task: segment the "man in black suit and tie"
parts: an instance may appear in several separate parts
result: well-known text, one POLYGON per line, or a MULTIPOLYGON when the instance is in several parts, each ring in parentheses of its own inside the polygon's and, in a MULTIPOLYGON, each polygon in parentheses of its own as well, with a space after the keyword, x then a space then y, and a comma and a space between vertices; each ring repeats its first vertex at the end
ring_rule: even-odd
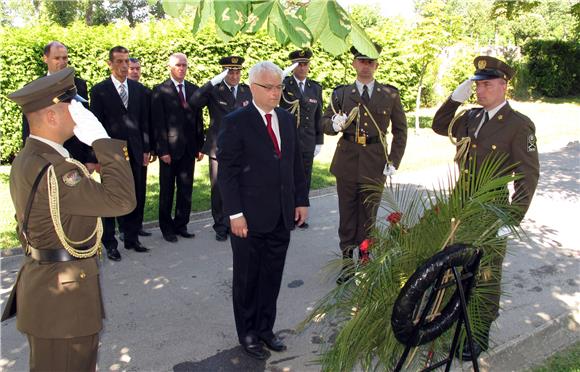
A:
POLYGON ((157 148, 157 154, 160 160, 159 222, 161 231, 165 240, 171 242, 176 242, 178 235, 184 238, 192 238, 196 235, 187 231, 190 215, 195 160, 200 161, 203 157, 201 150, 204 144, 203 121, 201 110, 192 108, 187 102, 199 87, 185 80, 188 66, 186 56, 182 53, 175 53, 169 57, 169 66, 170 78, 153 88, 151 110, 157 148), (172 218, 172 210, 174 194, 176 198, 175 215, 172 218))
MULTIPOLYGON (((109 59, 108 64, 111 71, 111 76, 93 87, 90 94, 90 109, 103 125, 110 137, 127 141, 128 150, 125 155, 130 162, 135 185, 135 191, 138 203, 142 203, 144 199, 142 196, 145 192, 141 183, 143 166, 148 165, 150 153, 147 133, 149 120, 149 114, 146 89, 143 85, 135 81, 128 79, 129 51, 121 46, 115 46, 109 52, 109 59)), ((149 250, 139 242, 138 233, 140 226, 140 205, 130 213, 117 219, 124 236, 124 245, 126 249, 133 249, 138 252, 145 252, 149 250)), ((111 260, 119 261, 121 256, 117 249, 118 242, 115 238, 115 218, 109 217, 103 219, 104 230, 102 240, 108 256, 111 260)))
POLYGON ((213 227, 216 233, 216 241, 227 241, 228 231, 228 216, 224 216, 221 196, 217 180, 218 164, 216 157, 217 145, 217 138, 223 117, 233 111, 251 103, 252 95, 249 86, 240 82, 242 65, 245 59, 238 56, 228 56, 220 58, 219 63, 224 71, 212 79, 195 92, 189 100, 189 104, 193 107, 201 109, 207 105, 210 116, 210 124, 207 134, 207 138, 202 152, 208 155, 211 187, 211 206, 214 223, 213 227))
POLYGON ((262 341, 270 350, 283 351, 287 347, 273 332, 276 315, 276 307, 291 230, 306 220, 309 203, 305 178, 294 117, 286 111, 277 107, 283 90, 282 70, 270 61, 257 63, 249 72, 249 79, 253 100, 251 104, 224 117, 218 138, 218 148, 217 155, 219 164, 218 183, 222 194, 224 213, 230 217, 231 241, 233 256, 233 304, 238 338, 246 353, 255 359, 265 359, 269 355, 263 348, 262 341))
MULTIPOLYGON (((68 50, 65 45, 58 41, 52 41, 45 46, 43 50, 43 60, 47 67, 47 76, 55 73, 67 67, 68 67, 68 50)), ((64 142, 64 147, 68 150, 71 157, 85 164, 91 173, 95 169, 96 163, 96 159, 92 151, 91 147, 79 141, 77 137, 73 136, 64 142)), ((74 81, 78 95, 85 99, 88 99, 87 88, 87 83, 82 79, 75 76, 74 81)), ((24 145, 30 133, 29 124, 27 118, 23 114, 22 140, 24 145)), ((87 108, 89 107, 87 103, 82 103, 87 108)))

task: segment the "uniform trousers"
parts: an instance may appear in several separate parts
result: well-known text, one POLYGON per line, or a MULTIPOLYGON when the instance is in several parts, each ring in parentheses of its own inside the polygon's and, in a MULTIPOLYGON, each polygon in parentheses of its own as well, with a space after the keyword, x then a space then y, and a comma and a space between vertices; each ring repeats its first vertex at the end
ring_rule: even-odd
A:
POLYGON ((224 234, 228 232, 227 218, 230 218, 224 215, 223 208, 223 204, 217 180, 218 166, 218 161, 216 160, 215 156, 209 156, 209 170, 211 189, 211 209, 214 222, 213 228, 216 233, 224 234))
POLYGON ((339 206, 339 230, 340 248, 342 252, 343 258, 353 258, 353 249, 369 236, 370 231, 374 225, 382 191, 382 183, 379 190, 367 190, 370 185, 355 182, 347 181, 337 178, 336 181, 339 206))
POLYGON ((142 230, 143 228, 144 213, 146 197, 147 179, 147 167, 143 165, 142 169, 140 181, 140 187, 138 188, 141 194, 136 195, 137 201, 137 207, 136 207, 138 214, 138 222, 139 230, 142 230))
POLYGON ((73 372, 84 371, 95 371, 96 369, 99 339, 99 333, 91 335, 80 337, 60 339, 50 339, 35 337, 37 336, 27 335, 30 349, 30 356, 29 367, 31 372, 49 371, 54 372, 68 371, 73 372))
POLYGON ((192 155, 186 152, 181 158, 171 158, 171 164, 160 161, 160 174, 159 181, 160 185, 159 200, 159 224, 163 235, 174 235, 180 232, 186 231, 190 218, 194 168, 195 160, 192 155), (173 219, 172 214, 174 196, 175 194, 175 214, 173 219))
POLYGON ((302 152, 302 160, 306 178, 308 195, 311 187, 311 179, 313 168, 313 163, 314 153, 312 152, 302 152))
POLYGON ((117 248, 118 243, 115 237, 116 221, 119 225, 119 231, 123 232, 125 244, 138 242, 138 232, 141 227, 144 204, 145 188, 142 181, 143 176, 142 174, 143 170, 142 159, 138 162, 131 156, 129 162, 131 167, 135 188, 135 193, 137 201, 137 206, 133 211, 126 215, 118 217, 103 217, 103 230, 102 243, 106 249, 117 248))
POLYGON ((243 344, 254 341, 259 338, 268 339, 274 337, 273 328, 276 318, 277 300, 281 284, 286 255, 290 239, 290 231, 285 228, 282 218, 281 218, 273 231, 265 233, 248 232, 248 238, 242 238, 232 235, 231 240, 233 255, 233 283, 232 287, 234 315, 239 342, 243 344))

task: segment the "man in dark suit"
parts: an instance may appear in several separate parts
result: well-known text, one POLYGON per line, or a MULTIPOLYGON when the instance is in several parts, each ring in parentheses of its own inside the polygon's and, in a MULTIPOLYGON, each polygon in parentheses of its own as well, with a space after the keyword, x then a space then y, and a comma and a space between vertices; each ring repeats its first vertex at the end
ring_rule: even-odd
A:
POLYGON ((273 332, 276 315, 276 306, 291 230, 306 220, 309 203, 295 120, 287 111, 277 107, 283 89, 281 68, 270 62, 261 62, 250 68, 249 77, 253 100, 251 104, 224 117, 218 138, 218 181, 222 195, 224 212, 230 219, 232 249, 233 253, 233 282, 232 286, 234 314, 239 341, 247 354, 256 359, 266 359, 267 353, 263 348, 262 341, 270 350, 281 351, 286 349, 285 345, 273 332))
MULTIPOLYGON (((57 41, 52 41, 45 46, 43 52, 43 60, 47 67, 47 76, 55 73, 67 67, 68 65, 68 51, 65 45, 57 41)), ((92 151, 91 147, 79 141, 77 137, 74 136, 65 141, 64 146, 69 152, 71 157, 85 164, 91 173, 95 169, 96 163, 96 159, 92 151)), ((74 81, 78 95, 86 100, 88 98, 87 89, 87 83, 82 79, 75 76, 74 81)), ((24 145, 30 133, 29 124, 25 115, 23 115, 22 140, 24 145)), ((88 108, 88 103, 83 103, 84 107, 88 108)))
POLYGON ((228 56, 220 59, 219 63, 224 71, 212 79, 195 92, 188 101, 191 106, 200 110, 207 105, 210 116, 210 124, 207 134, 207 139, 202 152, 208 155, 211 187, 211 206, 214 223, 213 227, 216 234, 216 240, 221 241, 227 240, 228 230, 228 216, 224 216, 222 201, 217 181, 218 163, 216 158, 217 138, 223 117, 238 108, 246 106, 253 100, 250 89, 246 84, 240 83, 241 71, 244 58, 237 56, 228 56))
MULTIPOLYGON (((156 160, 153 149, 155 148, 151 122, 150 119, 148 124, 146 127, 147 129, 144 134, 148 138, 150 150, 149 164, 143 164, 139 189, 143 191, 141 195, 138 195, 139 203, 138 201, 139 225, 138 235, 143 237, 152 236, 151 232, 145 231, 143 228, 144 211, 146 198, 147 176, 147 171, 148 165, 156 160)), ((128 78, 139 83, 141 76, 141 65, 139 59, 135 58, 129 58, 129 63, 128 78)), ((144 86, 147 96, 147 101, 148 106, 146 110, 150 112, 151 89, 144 86)))
MULTIPOLYGON (((129 51, 121 46, 115 46, 109 52, 109 67, 111 71, 111 76, 94 86, 91 91, 90 109, 103 125, 110 137, 127 141, 127 154, 130 160, 138 203, 142 202, 143 198, 138 196, 143 194, 141 179, 142 168, 149 163, 149 142, 146 134, 149 121, 149 114, 146 91, 143 85, 128 78, 129 51)), ((130 213, 117 219, 124 236, 124 245, 126 249, 133 249, 138 252, 145 252, 149 250, 139 242, 138 233, 140 228, 139 213, 140 205, 130 213)), ((104 231, 102 241, 109 258, 116 261, 120 260, 121 256, 117 249, 118 242, 115 238, 115 218, 103 218, 104 231)))
POLYGON ((187 231, 190 215, 195 160, 200 161, 203 157, 201 150, 204 142, 202 110, 192 108, 187 102, 199 87, 185 80, 188 66, 186 56, 182 53, 175 53, 169 57, 169 66, 170 78, 153 88, 151 110, 160 165, 159 222, 161 231, 165 240, 171 242, 177 242, 177 235, 186 238, 192 238, 196 235, 187 231), (175 207, 175 216, 171 217, 174 194, 176 198, 175 207))
MULTIPOLYGON (((306 177, 308 191, 310 191, 311 178, 313 166, 313 159, 320 152, 324 139, 324 135, 321 123, 322 111, 322 86, 317 82, 307 78, 309 72, 310 60, 312 56, 312 50, 297 50, 290 53, 289 58, 293 64, 292 75, 285 78, 284 83, 285 87, 280 104, 281 107, 291 112, 296 117, 301 150, 301 154, 306 177)), ((308 228, 308 223, 304 223, 299 228, 308 228)))

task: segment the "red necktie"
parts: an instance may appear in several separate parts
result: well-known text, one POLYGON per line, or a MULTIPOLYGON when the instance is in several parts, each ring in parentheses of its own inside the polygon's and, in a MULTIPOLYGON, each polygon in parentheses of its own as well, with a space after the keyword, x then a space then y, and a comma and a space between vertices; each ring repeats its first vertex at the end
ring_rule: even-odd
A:
POLYGON ((183 92, 183 84, 178 84, 178 93, 180 100, 181 103, 183 107, 187 107, 183 92))
POLYGON ((271 121, 272 115, 272 114, 267 113, 269 114, 265 114, 266 119, 267 123, 267 129, 268 133, 270 136, 274 146, 274 148, 279 158, 281 155, 280 149, 279 147, 277 138, 273 130, 271 121))

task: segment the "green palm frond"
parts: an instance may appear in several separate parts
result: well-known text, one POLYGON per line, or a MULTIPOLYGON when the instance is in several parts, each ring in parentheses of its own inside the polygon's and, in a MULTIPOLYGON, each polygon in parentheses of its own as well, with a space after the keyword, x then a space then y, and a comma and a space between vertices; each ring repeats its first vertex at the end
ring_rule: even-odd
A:
MULTIPOLYGON (((480 271, 493 276, 501 275, 490 263, 494 255, 505 254, 505 237, 497 237, 498 227, 505 225, 516 226, 519 208, 510 204, 508 199, 507 184, 518 179, 518 175, 512 175, 513 167, 505 167, 506 156, 492 155, 485 159, 477 168, 473 159, 464 170, 450 174, 447 187, 441 187, 437 190, 422 190, 412 185, 396 185, 383 191, 383 185, 368 185, 367 190, 380 196, 380 206, 389 214, 395 212, 401 213, 400 221, 393 223, 383 219, 378 221, 372 233, 371 260, 365 264, 353 264, 354 277, 346 283, 335 288, 320 301, 309 316, 301 325, 301 329, 311 326, 320 328, 320 333, 327 342, 319 361, 324 371, 349 371, 354 369, 373 370, 391 370, 405 347, 395 339, 390 322, 393 306, 401 289, 417 268, 448 244, 458 242, 482 249, 484 254, 480 264, 480 271)), ((481 339, 485 305, 498 289, 479 284, 474 291, 469 304, 470 319, 476 340, 481 339)), ((423 369, 429 351, 448 352, 451 331, 447 331, 443 337, 418 349, 408 368, 423 369)), ((444 295, 444 302, 450 298, 453 290, 444 295)), ((517 234, 517 229, 512 227, 512 233, 517 234)))

